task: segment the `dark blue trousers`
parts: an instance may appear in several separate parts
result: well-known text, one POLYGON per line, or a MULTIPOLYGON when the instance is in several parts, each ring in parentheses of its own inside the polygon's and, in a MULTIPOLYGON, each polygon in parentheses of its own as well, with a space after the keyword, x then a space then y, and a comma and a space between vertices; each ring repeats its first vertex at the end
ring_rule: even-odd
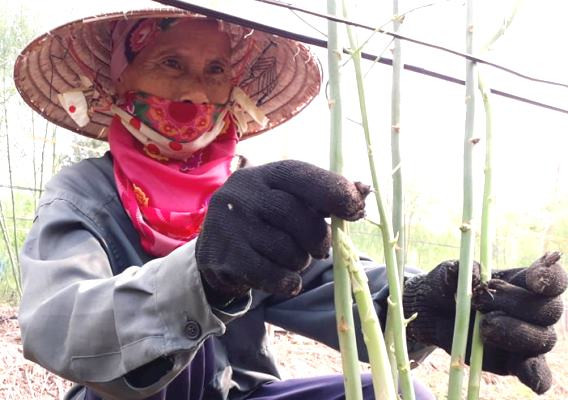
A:
MULTIPOLYGON (((253 400, 339 400, 345 399, 343 379, 343 375, 329 375, 310 378, 294 379, 273 382, 265 384, 253 393, 248 399, 253 400)), ((436 400, 435 397, 428 388, 415 380, 414 387, 416 400, 436 400)), ((362 375, 363 400, 374 400, 374 396, 371 378, 369 374, 362 375)))

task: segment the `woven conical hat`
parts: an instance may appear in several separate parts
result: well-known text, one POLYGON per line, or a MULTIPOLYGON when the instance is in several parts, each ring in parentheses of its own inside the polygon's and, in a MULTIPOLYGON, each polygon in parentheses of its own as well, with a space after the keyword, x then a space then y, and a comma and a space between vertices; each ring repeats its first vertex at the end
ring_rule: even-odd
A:
MULTIPOLYGON (((189 17, 195 17, 199 15, 175 9, 161 9, 105 14, 75 21, 59 27, 33 40, 18 57, 15 64, 14 75, 16 87, 27 104, 48 120, 60 126, 88 137, 105 140, 112 115, 109 111, 102 111, 96 108, 90 111, 90 122, 82 127, 78 126, 59 102, 57 95, 77 89, 85 89, 85 82, 94 81, 106 93, 115 93, 110 75, 111 35, 116 21, 123 19, 189 17)), ((251 137, 281 124, 301 111, 320 91, 321 73, 317 60, 303 44, 292 40, 222 21, 223 28, 231 38, 233 70, 238 71, 242 78, 238 84, 270 120, 263 128, 251 119, 243 138, 251 137)))

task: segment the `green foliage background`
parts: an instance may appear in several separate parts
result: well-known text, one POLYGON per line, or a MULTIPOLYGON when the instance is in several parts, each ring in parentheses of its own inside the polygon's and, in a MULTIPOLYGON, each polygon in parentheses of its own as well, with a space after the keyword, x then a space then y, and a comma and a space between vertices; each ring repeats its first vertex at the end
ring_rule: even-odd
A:
POLYGON ((60 132, 55 125, 48 123, 29 109, 17 93, 12 77, 14 63, 19 52, 38 34, 33 27, 33 22, 23 11, 15 12, 5 7, 1 7, 0 20, 0 174, 0 303, 18 304, 20 290, 18 254, 33 221, 35 209, 45 183, 61 168, 84 158, 101 155, 107 148, 107 144, 60 132))

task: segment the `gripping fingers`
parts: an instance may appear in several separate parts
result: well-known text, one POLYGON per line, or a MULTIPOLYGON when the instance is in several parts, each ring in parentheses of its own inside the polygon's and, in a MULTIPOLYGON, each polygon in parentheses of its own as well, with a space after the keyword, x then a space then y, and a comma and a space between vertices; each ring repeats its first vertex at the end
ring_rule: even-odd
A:
POLYGON ((533 263, 526 271, 526 287, 533 292, 547 296, 553 297, 559 295, 565 291, 568 285, 568 277, 566 272, 558 262, 562 256, 559 252, 551 252, 544 255, 533 263))
POLYGON ((271 294, 288 295, 295 295, 299 293, 302 287, 302 280, 299 274, 281 267, 249 246, 241 255, 242 267, 240 270, 231 270, 229 273, 233 275, 234 279, 244 283, 251 288, 261 290, 271 294))
POLYGON ((216 268, 203 268, 201 272, 209 287, 224 294, 228 297, 238 297, 247 292, 250 288, 250 286, 246 285, 243 281, 236 276, 233 269, 226 265, 216 265, 216 268))
POLYGON ((331 246, 331 235, 329 227, 322 216, 318 214, 295 196, 284 191, 278 190, 271 190, 266 195, 263 208, 259 210, 260 216, 263 220, 276 229, 285 231, 297 242, 299 246, 315 258, 324 258, 329 254, 329 250, 331 246))
POLYGON ((279 265, 283 268, 296 272, 303 270, 309 263, 311 258, 307 251, 301 248, 295 240, 286 232, 263 223, 259 223, 251 230, 247 233, 248 237, 248 243, 258 254, 277 265, 279 265))
POLYGON ((258 278, 250 282, 251 287, 257 289, 273 294, 289 296, 295 296, 302 290, 302 280, 299 274, 285 269, 271 263, 267 263, 260 268, 267 268, 270 264, 269 274, 261 274, 258 278))
MULTIPOLYGON (((427 279, 432 290, 432 293, 430 301, 436 304, 441 302, 445 306, 453 309, 455 305, 454 297, 457 289, 459 272, 460 268, 458 260, 449 260, 441 263, 427 275, 427 279)), ((474 287, 478 285, 480 281, 480 268, 478 263, 474 261, 473 269, 472 286, 474 287)))
POLYGON ((540 395, 549 390, 552 384, 552 375, 550 370, 543 355, 540 355, 536 357, 523 358, 519 356, 512 356, 509 361, 509 372, 518 377, 521 382, 530 388, 536 393, 540 395))
POLYGON ((271 294, 290 296, 295 296, 302 290, 302 281, 301 277, 298 273, 287 270, 265 260, 264 264, 258 266, 257 274, 252 274, 249 281, 250 287, 261 290, 271 294))
POLYGON ((271 188, 285 191, 300 198, 313 208, 323 215, 332 215, 352 221, 362 218, 365 214, 365 199, 370 191, 369 186, 359 183, 355 184, 342 176, 307 163, 293 160, 286 160, 265 165, 267 170, 266 181, 271 188))
POLYGON ((485 315, 482 321, 480 329, 483 341, 488 344, 507 351, 520 353, 529 356, 534 356, 549 352, 554 346, 557 339, 553 327, 544 327, 528 323, 511 317, 500 311, 494 311, 485 315))
POLYGON ((500 310, 505 312, 509 316, 528 322, 542 326, 547 326, 555 324, 560 318, 563 312, 563 303, 560 297, 546 297, 535 293, 518 286, 513 285, 499 279, 492 279, 488 283, 477 286, 473 291, 472 304, 478 310, 485 313, 487 312, 500 310))
POLYGON ((227 257, 218 257, 209 262, 206 254, 198 264, 203 277, 209 286, 214 290, 228 296, 237 297, 242 295, 251 288, 265 291, 272 294, 287 295, 296 295, 302 289, 302 280, 300 275, 291 269, 300 270, 306 264, 309 256, 301 251, 295 257, 295 261, 292 261, 293 267, 288 269, 282 267, 256 250, 243 236, 233 243, 224 243, 226 249, 231 250, 227 254, 222 250, 216 250, 209 253, 227 255, 227 257))

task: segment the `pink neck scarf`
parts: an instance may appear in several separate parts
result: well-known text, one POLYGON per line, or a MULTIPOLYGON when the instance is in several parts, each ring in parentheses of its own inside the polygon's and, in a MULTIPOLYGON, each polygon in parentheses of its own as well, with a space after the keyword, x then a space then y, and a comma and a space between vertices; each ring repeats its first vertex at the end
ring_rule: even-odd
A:
POLYGON ((141 244, 145 251, 155 256, 163 256, 197 236, 206 213, 208 202, 213 192, 221 186, 231 174, 231 163, 234 157, 238 137, 236 125, 229 114, 224 119, 225 123, 223 129, 210 144, 187 155, 185 159, 176 159, 152 154, 132 133, 132 128, 140 134, 140 126, 152 130, 137 118, 126 113, 116 113, 109 130, 109 143, 114 162, 114 172, 116 185, 123 205, 135 228, 140 235, 141 244))

